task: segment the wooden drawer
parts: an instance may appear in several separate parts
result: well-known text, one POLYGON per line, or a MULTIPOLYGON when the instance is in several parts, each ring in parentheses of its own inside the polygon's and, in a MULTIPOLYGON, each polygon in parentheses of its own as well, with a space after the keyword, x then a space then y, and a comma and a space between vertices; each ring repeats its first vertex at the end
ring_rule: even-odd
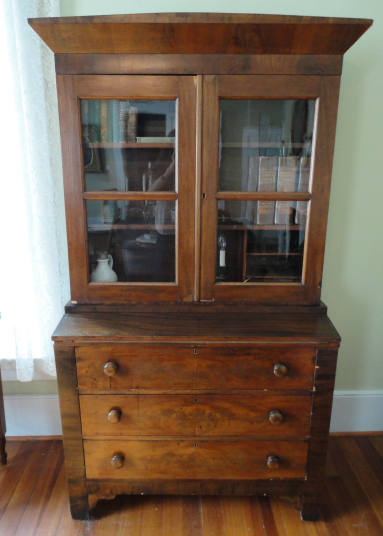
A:
POLYGON ((157 440, 116 440, 110 441, 84 440, 84 447, 87 478, 92 479, 239 479, 301 478, 305 476, 306 466, 307 443, 297 441, 225 441, 157 440), (269 468, 267 462, 270 456, 278 457, 279 467, 269 468))
POLYGON ((313 384, 313 374, 316 349, 310 346, 290 345, 210 345, 194 347, 190 345, 174 344, 98 344, 76 347, 76 352, 79 388, 81 393, 124 393, 130 390, 241 389, 311 389, 313 384), (117 367, 114 376, 107 376, 104 372, 104 365, 111 362, 117 367), (281 363, 286 365, 286 375, 282 377, 275 375, 275 366, 281 363))
POLYGON ((210 394, 194 395, 81 395, 80 400, 83 437, 118 436, 137 436, 174 435, 185 436, 202 435, 206 436, 259 435, 279 437, 308 435, 310 422, 311 398, 309 394, 303 396, 279 395, 255 392, 255 394, 215 395, 210 394))

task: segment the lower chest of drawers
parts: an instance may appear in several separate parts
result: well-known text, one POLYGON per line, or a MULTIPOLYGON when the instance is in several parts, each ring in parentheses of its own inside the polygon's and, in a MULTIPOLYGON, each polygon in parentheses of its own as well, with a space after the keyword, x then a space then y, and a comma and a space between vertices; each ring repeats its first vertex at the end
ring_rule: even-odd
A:
POLYGON ((79 345, 76 349, 76 357, 86 477, 90 479, 237 479, 304 478, 306 473, 307 451, 312 403, 312 391, 316 352, 315 347, 295 345, 240 345, 116 344, 79 345))

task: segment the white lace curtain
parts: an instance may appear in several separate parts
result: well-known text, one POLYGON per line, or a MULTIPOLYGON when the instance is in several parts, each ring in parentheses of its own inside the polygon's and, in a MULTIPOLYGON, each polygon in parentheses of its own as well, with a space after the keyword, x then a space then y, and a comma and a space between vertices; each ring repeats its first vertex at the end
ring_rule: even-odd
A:
POLYGON ((2 78, 0 86, 0 168, 1 184, 0 225, 0 357, 4 368, 16 364, 17 378, 23 381, 32 380, 36 362, 40 363, 47 374, 54 376, 55 372, 51 334, 62 314, 64 304, 68 297, 68 282, 59 136, 53 55, 28 25, 27 17, 59 16, 59 0, 0 0, 0 61, 2 78))

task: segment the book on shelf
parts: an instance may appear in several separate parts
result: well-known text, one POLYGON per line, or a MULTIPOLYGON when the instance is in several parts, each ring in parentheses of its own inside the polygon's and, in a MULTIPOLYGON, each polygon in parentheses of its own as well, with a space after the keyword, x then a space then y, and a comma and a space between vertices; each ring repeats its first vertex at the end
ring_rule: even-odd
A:
POLYGON ((100 142, 108 142, 108 101, 106 100, 102 100, 100 104, 100 142))
POLYGON ((119 142, 126 142, 127 140, 127 127, 128 107, 128 102, 126 101, 119 101, 119 142))
POLYGON ((81 118, 83 129, 83 133, 87 132, 89 134, 87 136, 91 142, 98 142, 100 138, 100 101, 91 99, 87 100, 83 99, 81 106, 81 118))
MULTIPOLYGON (((298 158, 297 156, 283 156, 278 157, 277 190, 279 192, 296 192, 297 184, 298 158)), ((294 223, 294 220, 296 201, 276 201, 275 206, 275 224, 287 224, 294 223)))
MULTIPOLYGON (((302 156, 299 161, 298 176, 298 183, 297 192, 309 192, 310 182, 311 160, 310 156, 302 156)), ((306 223, 307 213, 307 201, 298 201, 296 205, 295 223, 303 225, 306 223)))
MULTIPOLYGON (((259 134, 258 126, 244 126, 242 133, 242 148, 241 167, 242 173, 240 190, 245 191, 254 191, 257 189, 258 171, 258 162, 259 150, 257 145, 259 134)), ((254 222, 256 217, 256 203, 252 202, 241 202, 241 218, 245 221, 254 222)), ((236 190, 238 187, 234 187, 236 190)))
MULTIPOLYGON (((248 162, 247 191, 256 191, 257 188, 258 176, 259 156, 248 156, 248 162)), ((255 222, 257 213, 257 203, 250 201, 243 201, 242 215, 245 221, 250 222, 255 222)))
POLYGON ((113 143, 117 143, 120 142, 120 135, 119 114, 119 101, 115 100, 114 99, 111 103, 112 128, 112 133, 111 137, 113 143))
POLYGON ((108 143, 112 143, 114 141, 113 136, 113 101, 108 99, 107 104, 107 141, 108 143))
POLYGON ((137 128, 137 120, 138 110, 137 106, 130 105, 128 108, 127 115, 126 137, 126 141, 131 142, 136 142, 137 128))
POLYGON ((90 103, 92 103, 92 119, 91 123, 95 125, 96 127, 97 137, 94 141, 100 141, 100 111, 101 105, 100 100, 96 99, 97 100, 91 100, 90 103))
MULTIPOLYGON (((260 156, 259 159, 258 187, 258 191, 275 191, 276 187, 278 157, 274 156, 260 156)), ((275 201, 267 201, 259 200, 257 203, 257 216, 256 220, 257 224, 273 224, 274 222, 275 201)))

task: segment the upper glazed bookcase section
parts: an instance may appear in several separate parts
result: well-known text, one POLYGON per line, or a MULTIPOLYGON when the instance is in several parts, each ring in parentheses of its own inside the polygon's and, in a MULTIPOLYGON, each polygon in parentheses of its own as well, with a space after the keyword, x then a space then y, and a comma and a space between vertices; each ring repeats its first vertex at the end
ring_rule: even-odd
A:
POLYGON ((29 19, 29 23, 54 53, 143 54, 149 53, 166 54, 305 54, 342 55, 372 25, 372 20, 366 19, 239 14, 177 13, 171 14, 162 13, 154 14, 116 15, 87 17, 43 18, 29 19))

